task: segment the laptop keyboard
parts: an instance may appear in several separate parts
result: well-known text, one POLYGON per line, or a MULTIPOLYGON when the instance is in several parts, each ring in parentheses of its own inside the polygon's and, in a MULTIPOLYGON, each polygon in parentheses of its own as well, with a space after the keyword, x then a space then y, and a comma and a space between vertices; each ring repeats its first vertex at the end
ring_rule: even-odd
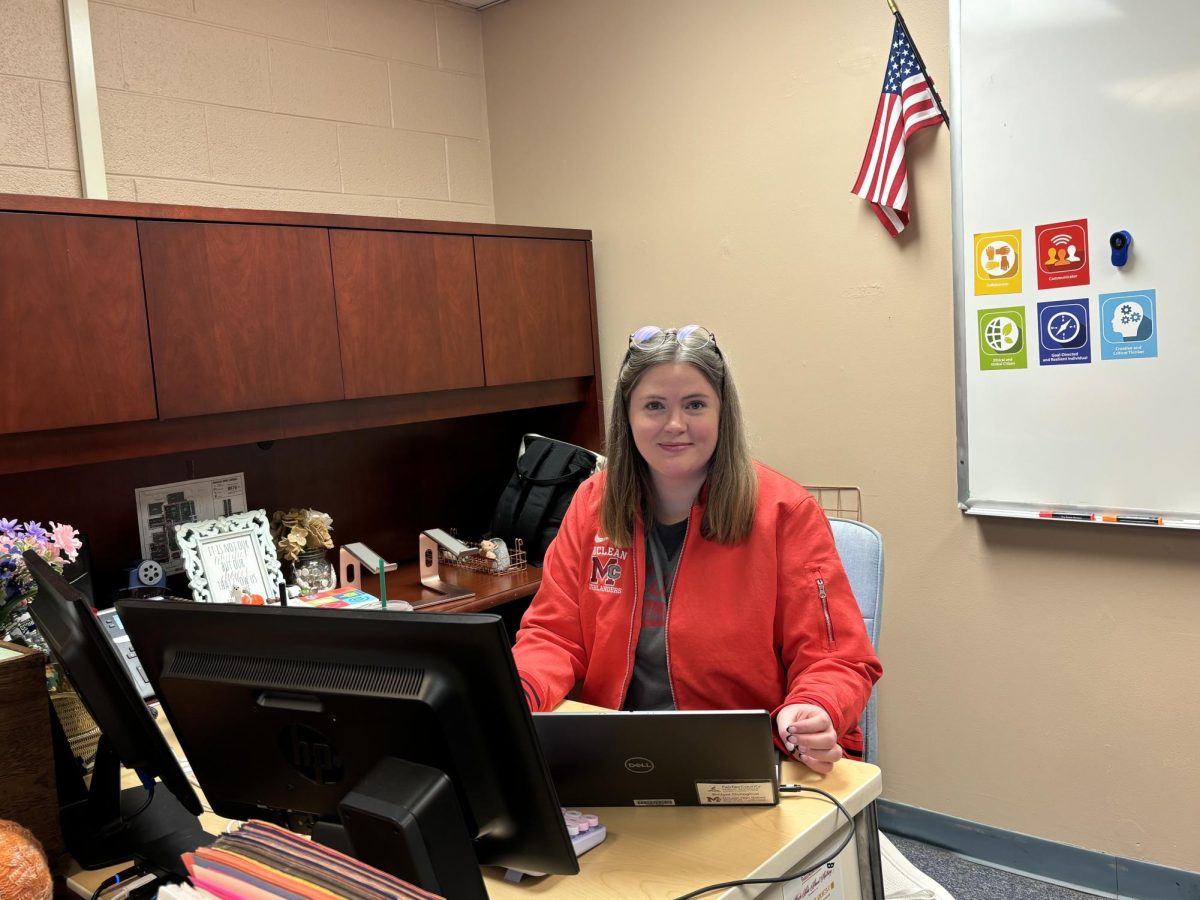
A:
MULTIPOLYGON (((604 841, 607 835, 606 827, 600 823, 596 815, 563 808, 562 811, 565 824, 577 857, 582 855, 604 841)), ((545 873, 508 868, 505 872, 504 879, 517 884, 524 875, 541 876, 545 873)))

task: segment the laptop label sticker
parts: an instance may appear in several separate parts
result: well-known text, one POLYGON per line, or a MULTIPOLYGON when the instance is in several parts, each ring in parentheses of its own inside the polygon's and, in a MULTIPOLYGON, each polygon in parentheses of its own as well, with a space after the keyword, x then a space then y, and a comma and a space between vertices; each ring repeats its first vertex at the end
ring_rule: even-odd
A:
POLYGON ((747 781, 743 782, 696 782, 699 805, 774 805, 776 801, 774 786, 771 782, 747 781))

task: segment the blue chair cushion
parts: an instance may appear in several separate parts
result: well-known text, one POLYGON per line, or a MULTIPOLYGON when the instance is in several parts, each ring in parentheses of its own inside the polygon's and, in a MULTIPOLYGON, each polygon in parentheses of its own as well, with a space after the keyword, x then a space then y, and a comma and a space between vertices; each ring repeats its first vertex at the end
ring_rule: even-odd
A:
MULTIPOLYGON (((877 530, 861 522, 846 519, 830 518, 835 544, 862 614, 868 635, 874 647, 878 652, 881 627, 882 595, 884 564, 882 537, 877 530)), ((864 737, 864 760, 875 763, 877 754, 876 715, 876 692, 873 691, 860 723, 864 737)))

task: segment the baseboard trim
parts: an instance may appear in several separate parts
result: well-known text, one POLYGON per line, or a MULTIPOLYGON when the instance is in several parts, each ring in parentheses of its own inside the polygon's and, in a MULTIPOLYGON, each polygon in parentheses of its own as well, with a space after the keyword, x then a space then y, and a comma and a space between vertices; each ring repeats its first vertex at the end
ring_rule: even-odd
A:
POLYGON ((1141 900, 1200 900, 1200 874, 1084 849, 993 827, 908 805, 880 799, 877 803, 879 826, 882 831, 917 840, 1005 869, 1111 896, 1141 900))

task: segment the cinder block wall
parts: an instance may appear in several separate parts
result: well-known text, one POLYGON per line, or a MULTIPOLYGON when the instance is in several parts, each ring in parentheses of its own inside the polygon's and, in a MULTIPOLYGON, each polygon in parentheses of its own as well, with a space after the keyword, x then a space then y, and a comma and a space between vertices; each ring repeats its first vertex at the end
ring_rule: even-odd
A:
MULTIPOLYGON (((480 16, 476 11, 435 0, 109 0, 89 3, 109 197, 122 200, 494 222, 480 16)), ((0 0, 0 192, 81 196, 62 0, 0 0)))

